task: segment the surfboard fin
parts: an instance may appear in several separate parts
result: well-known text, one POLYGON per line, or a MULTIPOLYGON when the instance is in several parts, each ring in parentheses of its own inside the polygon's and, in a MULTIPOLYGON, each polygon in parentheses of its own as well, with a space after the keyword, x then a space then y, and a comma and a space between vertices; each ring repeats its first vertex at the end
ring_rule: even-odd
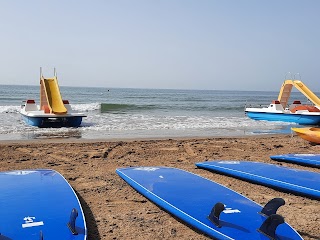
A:
POLYGON ((209 214, 208 219, 218 227, 221 227, 219 219, 221 213, 225 208, 224 204, 220 202, 219 202, 215 204, 211 211, 210 216, 209 214))
POLYGON ((274 240, 276 239, 275 233, 277 228, 280 224, 284 223, 284 218, 280 215, 276 214, 272 214, 266 219, 258 230, 258 232, 259 232, 265 235, 271 239, 274 240))
POLYGON ((76 219, 78 216, 78 212, 74 207, 71 212, 70 219, 68 223, 67 224, 68 228, 69 228, 73 235, 78 235, 78 232, 76 231, 76 227, 75 225, 76 219))
POLYGON ((280 206, 285 205, 285 203, 284 199, 280 198, 275 198, 271 200, 264 206, 265 207, 261 210, 260 214, 262 214, 268 216, 273 215, 271 214, 276 214, 277 211, 280 206))

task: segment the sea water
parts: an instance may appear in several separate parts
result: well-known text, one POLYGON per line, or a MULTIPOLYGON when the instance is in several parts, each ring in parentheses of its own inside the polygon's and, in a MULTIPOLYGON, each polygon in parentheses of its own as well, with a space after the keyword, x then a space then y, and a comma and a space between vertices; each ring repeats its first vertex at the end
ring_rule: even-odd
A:
MULTIPOLYGON (((255 121, 245 116, 244 110, 246 105, 263 106, 269 105, 273 99, 277 99, 278 92, 198 90, 146 89, 104 88, 60 87, 60 91, 63 99, 69 100, 72 108, 87 115, 79 128, 40 128, 26 125, 21 118, 20 112, 22 100, 33 99, 39 104, 40 86, 22 86, 0 85, 0 140, 13 140, 43 138, 73 138, 96 139, 120 139, 188 137, 242 136, 246 135, 263 134, 290 133, 290 129, 293 124, 281 122, 255 121)), ((300 92, 293 92, 291 99, 296 100, 307 100, 300 92)))

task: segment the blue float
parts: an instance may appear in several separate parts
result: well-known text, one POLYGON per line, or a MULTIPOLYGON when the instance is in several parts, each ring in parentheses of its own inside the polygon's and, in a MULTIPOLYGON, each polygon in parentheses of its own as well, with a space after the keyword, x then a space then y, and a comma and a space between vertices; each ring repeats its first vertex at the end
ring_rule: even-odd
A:
POLYGON ((84 214, 79 201, 73 189, 63 177, 57 172, 53 170, 19 170, 19 171, 0 172, 0 234, 0 240, 7 240, 11 239, 46 240, 85 240, 87 236, 87 232, 84 214))
POLYGON ((116 170, 117 174, 136 190, 151 201, 189 225, 197 229, 208 236, 219 239, 251 239, 270 240, 270 238, 283 239, 302 239, 300 235, 286 223, 283 222, 283 218, 276 213, 277 209, 285 203, 282 199, 274 199, 263 208, 251 200, 225 187, 195 174, 178 169, 163 167, 130 167, 116 170))
POLYGON ((320 154, 284 154, 282 155, 274 155, 269 157, 273 160, 291 163, 296 163, 301 165, 312 166, 310 167, 320 168, 320 154))
POLYGON ((313 198, 320 199, 320 175, 319 173, 285 167, 277 165, 258 162, 240 161, 210 161, 206 162, 196 163, 197 167, 221 173, 246 180, 256 183, 280 189, 286 191, 313 198))

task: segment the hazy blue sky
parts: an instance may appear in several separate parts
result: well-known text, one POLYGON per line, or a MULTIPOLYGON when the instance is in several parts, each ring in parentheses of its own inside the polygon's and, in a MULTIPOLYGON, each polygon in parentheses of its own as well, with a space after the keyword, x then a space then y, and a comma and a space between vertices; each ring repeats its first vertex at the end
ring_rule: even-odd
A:
POLYGON ((111 1, 107 0, 54 0, 50 1, 40 0, 0 0, 0 84, 16 84, 37 85, 39 80, 39 67, 43 67, 45 76, 49 77, 53 75, 53 67, 57 68, 60 86, 126 87, 147 88, 211 89, 216 90, 274 90, 278 91, 287 72, 300 73, 304 82, 314 91, 320 91, 320 1, 316 0, 118 0, 111 1))

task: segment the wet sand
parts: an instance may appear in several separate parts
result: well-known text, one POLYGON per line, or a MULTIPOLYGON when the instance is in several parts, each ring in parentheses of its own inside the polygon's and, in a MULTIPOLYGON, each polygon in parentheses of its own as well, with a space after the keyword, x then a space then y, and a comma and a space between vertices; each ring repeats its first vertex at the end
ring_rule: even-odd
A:
POLYGON ((127 140, 120 141, 68 139, 16 141, 0 141, 1 160, 0 171, 44 168, 53 169, 60 172, 67 179, 78 195, 84 210, 87 223, 89 240, 108 239, 210 239, 173 217, 139 194, 123 181, 115 172, 117 167, 140 166, 164 166, 180 168, 194 173, 215 181, 236 191, 253 200, 259 204, 263 205, 273 198, 281 196, 287 203, 279 209, 278 213, 285 217, 286 221, 300 233, 304 239, 320 239, 320 206, 319 201, 266 187, 196 168, 194 162, 209 160, 235 160, 258 161, 318 172, 320 169, 301 166, 294 164, 275 162, 270 159, 269 155, 293 153, 320 153, 320 146, 312 145, 296 136, 286 135, 276 135, 272 136, 264 136, 228 138, 161 139, 127 140))

